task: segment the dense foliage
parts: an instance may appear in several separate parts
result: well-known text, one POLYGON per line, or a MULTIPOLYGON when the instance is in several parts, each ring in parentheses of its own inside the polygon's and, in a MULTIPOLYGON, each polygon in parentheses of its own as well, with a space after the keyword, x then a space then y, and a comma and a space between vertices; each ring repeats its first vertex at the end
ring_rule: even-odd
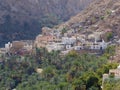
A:
POLYGON ((119 90, 120 88, 120 79, 110 78, 111 79, 106 79, 103 85, 104 85, 104 86, 103 90, 119 90))
POLYGON ((59 54, 60 52, 59 51, 47 52, 46 49, 36 49, 36 55, 30 56, 11 56, 1 56, 1 60, 2 59, 5 61, 2 63, 0 63, 0 85, 1 89, 0 90, 11 90, 15 88, 18 90, 101 90, 102 76, 103 73, 108 73, 110 68, 116 68, 117 64, 114 64, 108 63, 106 54, 101 56, 97 56, 88 54, 83 54, 79 55, 77 52, 73 51, 72 51, 65 56, 60 56, 59 54), (39 68, 43 69, 42 73, 38 73, 37 74, 36 69, 39 68))

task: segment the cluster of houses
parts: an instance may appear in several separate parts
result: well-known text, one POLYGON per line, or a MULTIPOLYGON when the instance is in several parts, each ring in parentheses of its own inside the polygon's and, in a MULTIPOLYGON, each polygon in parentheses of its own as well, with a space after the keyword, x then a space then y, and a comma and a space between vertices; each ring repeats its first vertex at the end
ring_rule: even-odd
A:
POLYGON ((11 55, 9 54, 13 55, 12 54, 14 55, 19 54, 20 55, 24 55, 31 54, 33 50, 33 45, 34 47, 33 43, 34 45, 34 41, 30 40, 23 40, 19 41, 13 41, 12 43, 8 42, 7 45, 6 43, 4 48, 0 48, 0 54, 4 54, 3 55, 8 54, 11 55))
POLYGON ((97 32, 88 33, 84 32, 80 33, 79 30, 75 29, 66 30, 65 28, 61 29, 57 30, 59 29, 51 29, 47 27, 43 27, 42 29, 42 33, 37 36, 35 40, 29 40, 13 41, 12 43, 8 42, 9 43, 5 44, 5 46, 4 48, 0 48, 0 53, 3 54, 7 53, 18 54, 31 54, 31 52, 32 52, 34 48, 45 48, 50 52, 54 50, 55 51, 59 50, 60 52, 61 50, 61 53, 65 54, 72 50, 80 51, 84 50, 93 51, 102 51, 107 48, 107 47, 109 43, 104 41, 104 39, 100 36, 105 33, 104 32, 104 31, 99 32, 95 31, 97 32))
POLYGON ((60 50, 62 52, 69 52, 71 50, 77 50, 75 51, 86 50, 84 49, 89 50, 103 50, 107 48, 108 44, 108 43, 104 41, 101 37, 101 34, 102 36, 103 32, 95 32, 90 34, 78 33, 78 31, 76 29, 66 30, 63 34, 62 30, 58 30, 56 29, 54 30, 47 27, 43 27, 45 28, 42 28, 42 34, 38 35, 36 38, 35 42, 35 46, 39 48, 43 48, 43 47, 47 49, 50 53, 53 50, 60 50))

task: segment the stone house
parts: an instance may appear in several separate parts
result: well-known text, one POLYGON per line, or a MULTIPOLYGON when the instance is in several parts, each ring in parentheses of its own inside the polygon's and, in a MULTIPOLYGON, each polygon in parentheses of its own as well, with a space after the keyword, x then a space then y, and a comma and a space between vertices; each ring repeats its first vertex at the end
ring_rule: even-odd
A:
POLYGON ((19 50, 23 48, 25 44, 24 43, 23 41, 13 41, 12 44, 12 46, 10 50, 11 53, 15 53, 19 50))
POLYGON ((12 47, 10 49, 10 53, 13 54, 20 54, 18 55, 22 54, 20 55, 29 54, 32 52, 33 48, 33 41, 29 40, 22 40, 20 41, 13 41, 12 43, 12 47))
POLYGON ((109 74, 103 74, 102 85, 102 90, 104 88, 103 85, 105 80, 110 78, 111 77, 115 79, 120 79, 120 65, 116 68, 118 69, 111 69, 109 70, 109 74))
POLYGON ((52 35, 42 36, 44 35, 38 35, 36 38, 35 42, 35 46, 39 48, 44 47, 46 47, 47 43, 50 42, 54 42, 56 39, 56 37, 52 35))
POLYGON ((54 43, 50 43, 46 45, 46 50, 47 48, 48 52, 51 52, 53 49, 55 51, 60 50, 60 51, 64 50, 64 45, 61 43, 56 43, 52 42, 54 43))

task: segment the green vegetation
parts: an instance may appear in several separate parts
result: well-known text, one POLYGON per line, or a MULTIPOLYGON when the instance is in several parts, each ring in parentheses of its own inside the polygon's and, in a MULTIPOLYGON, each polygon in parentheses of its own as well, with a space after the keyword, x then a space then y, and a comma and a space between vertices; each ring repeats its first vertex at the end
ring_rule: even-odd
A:
POLYGON ((106 79, 104 83, 104 87, 103 90, 119 90, 120 88, 120 79, 116 79, 112 78, 110 79, 106 79))
POLYGON ((68 30, 64 27, 62 30, 62 34, 66 33, 67 31, 68 30))
POLYGON ((103 20, 105 19, 105 16, 101 16, 100 19, 103 20))
POLYGON ((115 46, 114 45, 112 46, 108 46, 106 50, 105 51, 104 55, 109 59, 110 56, 114 56, 115 54, 115 46))
POLYGON ((110 41, 113 37, 113 33, 112 32, 108 32, 106 35, 107 41, 110 41))
POLYGON ((4 62, 0 64, 0 85, 1 89, 0 90, 11 90, 15 88, 18 90, 101 90, 100 85, 101 87, 102 79, 102 74, 104 73, 108 73, 109 69, 114 68, 116 68, 117 64, 114 64, 108 63, 107 58, 105 55, 99 56, 99 57, 94 55, 84 54, 79 55, 77 52, 73 51, 72 51, 65 56, 62 56, 62 57, 58 54, 61 52, 57 51, 53 51, 49 53, 45 48, 41 49, 36 49, 36 55, 30 56, 23 56, 25 57, 17 56, 3 56, 0 58, 4 60, 4 62), (37 74, 36 69, 39 68, 43 69, 42 73, 38 73, 37 74))

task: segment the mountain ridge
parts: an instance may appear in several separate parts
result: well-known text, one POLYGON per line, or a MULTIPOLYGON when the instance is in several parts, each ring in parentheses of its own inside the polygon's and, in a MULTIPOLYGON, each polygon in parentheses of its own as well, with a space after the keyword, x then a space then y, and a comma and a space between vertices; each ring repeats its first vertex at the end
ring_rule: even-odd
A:
POLYGON ((120 27, 119 26, 120 18, 119 14, 120 10, 120 1, 118 0, 99 0, 94 2, 91 5, 80 13, 73 17, 71 19, 64 23, 57 26, 55 27, 59 28, 68 27, 66 28, 71 28, 72 25, 79 23, 83 23, 83 27, 87 26, 85 27, 88 27, 84 29, 91 30, 93 29, 95 31, 102 31, 106 29, 110 29, 117 34, 120 33, 119 31, 120 27))
POLYGON ((9 41, 25 39, 34 39, 36 35, 41 32, 41 28, 44 26, 46 26, 53 27, 53 26, 58 24, 69 19, 70 17, 75 15, 85 8, 89 3, 93 1, 93 0, 56 0, 19 0, 0 0, 0 34, 0 46, 2 46, 9 41))
POLYGON ((0 6, 0 42, 0 46, 2 46, 9 41, 25 39, 34 39, 37 34, 41 32, 41 27, 46 26, 53 27, 51 26, 56 25, 60 23, 69 19, 70 17, 75 15, 85 8, 89 3, 93 1, 93 0, 56 0, 19 0, 0 0, 1 1, 0 6))

